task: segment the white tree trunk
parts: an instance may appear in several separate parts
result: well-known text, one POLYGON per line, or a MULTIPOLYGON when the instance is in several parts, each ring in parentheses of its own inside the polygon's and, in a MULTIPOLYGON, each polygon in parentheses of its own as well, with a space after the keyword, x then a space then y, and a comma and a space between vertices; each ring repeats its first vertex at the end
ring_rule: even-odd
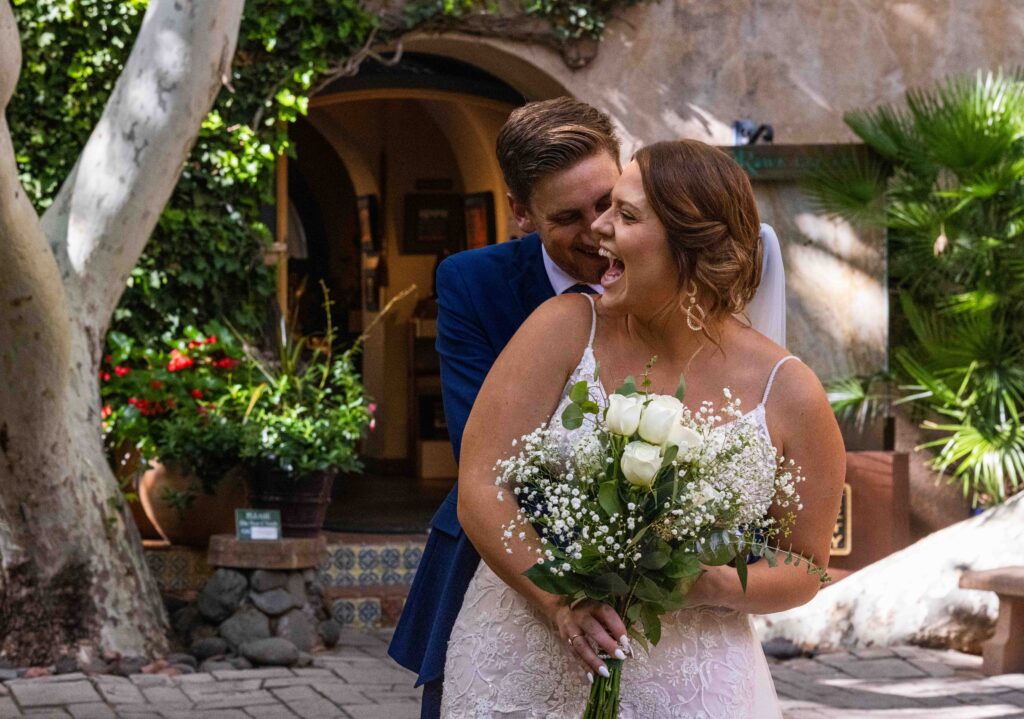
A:
MULTIPOLYGON (((104 457, 100 433, 98 373, 104 335, 125 283, 175 185, 200 126, 230 68, 244 0, 153 0, 149 5, 137 41, 101 119, 52 207, 41 223, 19 183, 6 119, 0 114, 0 653, 18 660, 37 662, 91 648, 149 655, 166 650, 166 621, 156 586, 144 560, 141 542, 104 457)), ((5 110, 20 70, 20 46, 8 0, 0 0, 0 110, 5 110)))
POLYGON ((789 611, 755 619, 762 640, 779 637, 788 639, 806 649, 878 646, 903 643, 945 647, 977 652, 981 641, 991 636, 997 612, 997 601, 994 593, 959 589, 958 582, 963 571, 1024 565, 1024 495, 1019 495, 1002 505, 939 531, 905 549, 856 572, 831 587, 824 588, 810 603, 789 611))

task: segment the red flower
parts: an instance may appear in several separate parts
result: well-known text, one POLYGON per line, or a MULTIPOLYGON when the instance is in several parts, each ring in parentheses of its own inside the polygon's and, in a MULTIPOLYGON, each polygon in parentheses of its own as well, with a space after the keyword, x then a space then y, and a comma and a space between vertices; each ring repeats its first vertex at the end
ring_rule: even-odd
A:
POLYGON ((104 356, 104 361, 109 364, 112 364, 112 355, 108 354, 104 356))
POLYGON ((190 393, 193 398, 199 400, 202 396, 202 390, 197 388, 198 389, 192 389, 190 393))
POLYGON ((202 343, 198 341, 190 341, 186 344, 189 349, 195 349, 203 345, 202 344, 202 343))
POLYGON ((163 386, 163 382, 155 379, 150 381, 150 386, 156 389, 161 389, 163 386))
POLYGON ((120 377, 126 377, 131 373, 131 369, 126 366, 118 365, 114 367, 115 374, 120 377))
POLYGON ((111 377, 110 373, 105 371, 100 371, 99 376, 102 381, 109 381, 111 377))
POLYGON ((240 363, 238 362, 240 361, 227 357, 221 359, 214 362, 214 367, 221 369, 231 370, 240 363))
POLYGON ((216 335, 211 335, 206 338, 206 344, 212 344, 210 345, 217 343, 218 339, 216 335))
POLYGON ((371 415, 376 413, 378 406, 376 402, 370 402, 367 407, 368 411, 371 415))
POLYGON ((194 365, 193 359, 183 354, 175 348, 171 353, 171 359, 167 367, 169 371, 174 372, 190 368, 194 365))
POLYGON ((109 417, 112 413, 112 409, 111 405, 105 405, 101 410, 101 418, 105 419, 105 418, 109 417))

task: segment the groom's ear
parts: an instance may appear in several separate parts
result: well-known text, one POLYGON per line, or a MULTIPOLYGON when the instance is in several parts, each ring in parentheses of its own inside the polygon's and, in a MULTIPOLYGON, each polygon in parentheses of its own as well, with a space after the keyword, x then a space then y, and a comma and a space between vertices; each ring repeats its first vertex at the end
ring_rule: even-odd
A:
POLYGON ((536 227, 530 215, 528 204, 518 201, 511 193, 507 193, 507 199, 510 211, 516 224, 520 230, 525 233, 531 233, 536 232, 536 227))

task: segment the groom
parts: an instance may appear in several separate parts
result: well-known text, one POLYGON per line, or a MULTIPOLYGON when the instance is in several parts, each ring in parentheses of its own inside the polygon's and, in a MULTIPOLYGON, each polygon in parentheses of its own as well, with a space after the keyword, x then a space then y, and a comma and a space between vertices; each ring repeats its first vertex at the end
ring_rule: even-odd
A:
MULTIPOLYGON (((608 262, 597 254, 598 243, 589 226, 609 207, 611 190, 620 173, 619 144, 608 116, 589 105, 564 97, 528 104, 514 111, 499 133, 496 151, 508 190, 509 207, 519 229, 530 234, 522 239, 454 255, 440 264, 435 278, 439 309, 436 346, 441 360, 442 392, 449 434, 458 460, 463 431, 476 396, 492 364, 526 318, 547 299, 566 292, 600 293, 599 279, 608 262)), ((397 662, 418 674, 417 684, 424 684, 421 719, 439 718, 447 641, 480 558, 457 522, 457 486, 447 497, 432 520, 427 545, 388 652, 397 662)))

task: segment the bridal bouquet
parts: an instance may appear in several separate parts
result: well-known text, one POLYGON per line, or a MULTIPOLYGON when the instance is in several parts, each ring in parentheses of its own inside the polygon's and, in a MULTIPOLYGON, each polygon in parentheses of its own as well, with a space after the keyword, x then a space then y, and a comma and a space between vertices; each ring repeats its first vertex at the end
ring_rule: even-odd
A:
MULTIPOLYGON (((502 528, 506 551, 511 552, 511 541, 527 539, 526 527, 531 524, 538 532, 537 563, 524 574, 543 590, 568 597, 573 603, 587 599, 608 603, 620 614, 634 640, 646 649, 660 640, 662 614, 683 608, 688 591, 703 573, 702 565, 733 564, 745 590, 748 557, 762 557, 773 567, 780 558, 787 564, 804 562, 826 582, 828 577, 809 560, 779 547, 777 539, 788 535, 800 500, 795 486, 803 479, 792 461, 778 460, 759 434, 757 423, 736 421, 720 424, 724 416, 738 420, 743 416, 727 388, 720 408, 705 402, 695 413, 683 406, 684 381, 675 396, 652 394, 646 372, 639 391, 632 377, 610 397, 604 413, 593 399, 598 387, 584 380, 571 387, 570 401, 561 418, 565 429, 583 429, 569 436, 544 425, 517 441, 519 453, 497 464, 500 500, 508 487, 520 506, 515 519, 502 528), (779 522, 767 515, 772 503, 790 512, 779 522), (777 461, 774 472, 764 469, 777 461)), ((622 662, 608 656, 609 677, 595 677, 584 719, 617 718, 622 662)))

